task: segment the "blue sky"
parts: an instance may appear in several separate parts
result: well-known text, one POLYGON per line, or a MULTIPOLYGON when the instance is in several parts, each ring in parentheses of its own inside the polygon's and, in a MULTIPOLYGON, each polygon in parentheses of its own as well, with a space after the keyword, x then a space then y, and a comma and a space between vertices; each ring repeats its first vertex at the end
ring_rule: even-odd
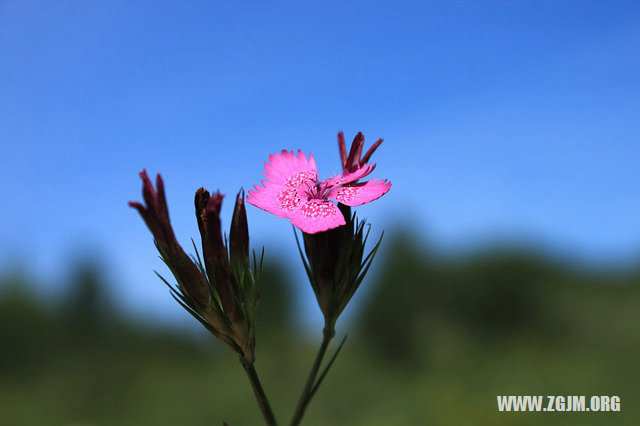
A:
MULTIPOLYGON (((521 238, 538 241, 586 260, 637 258, 640 253, 640 10, 639 2, 373 2, 40 2, 8 0, 0 4, 0 192, 0 268, 20 261, 35 275, 62 278, 70 256, 95 252, 108 263, 117 293, 132 311, 162 316, 172 303, 150 270, 161 269, 147 231, 125 202, 141 198, 137 173, 145 166, 150 173, 161 172, 165 178, 174 228, 185 246, 196 233, 192 196, 200 185, 229 194, 223 219, 229 224, 231 194, 258 181, 267 154, 285 148, 314 152, 323 177, 339 171, 335 134, 342 129, 349 138, 361 129, 370 143, 383 136, 385 142, 375 156, 377 177, 388 178, 395 184, 387 196, 359 210, 379 229, 409 226, 419 238, 447 249, 497 238, 521 238)), ((254 242, 281 258, 296 256, 289 224, 251 207, 248 214, 254 242)), ((290 268, 301 268, 295 257, 290 268)))

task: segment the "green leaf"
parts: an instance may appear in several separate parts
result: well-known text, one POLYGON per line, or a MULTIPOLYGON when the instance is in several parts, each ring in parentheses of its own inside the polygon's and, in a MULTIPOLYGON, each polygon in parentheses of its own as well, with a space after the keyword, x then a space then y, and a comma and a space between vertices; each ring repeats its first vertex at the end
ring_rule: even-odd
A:
POLYGON ((296 241, 297 246, 306 272, 311 283, 313 284, 314 281, 312 272, 309 264, 302 250, 298 236, 295 227, 293 227, 294 234, 296 241))

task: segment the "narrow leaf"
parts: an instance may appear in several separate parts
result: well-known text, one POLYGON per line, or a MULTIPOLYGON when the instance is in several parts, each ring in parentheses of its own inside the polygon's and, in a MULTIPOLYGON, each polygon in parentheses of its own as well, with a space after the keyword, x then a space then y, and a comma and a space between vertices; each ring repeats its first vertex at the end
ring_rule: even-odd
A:
POLYGON ((345 335, 337 349, 320 376, 317 380, 309 395, 310 400, 316 392, 325 377, 332 366, 347 339, 347 335, 345 335))

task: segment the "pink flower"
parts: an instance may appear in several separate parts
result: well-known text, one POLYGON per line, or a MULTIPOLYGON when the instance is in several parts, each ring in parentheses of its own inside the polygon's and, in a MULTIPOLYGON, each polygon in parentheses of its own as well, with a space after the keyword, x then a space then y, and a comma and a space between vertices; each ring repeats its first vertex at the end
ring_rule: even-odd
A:
POLYGON ((370 174, 375 169, 375 164, 349 164, 350 168, 345 167, 342 174, 322 181, 319 180, 316 164, 312 154, 307 158, 303 151, 294 152, 283 150, 280 154, 276 153, 269 156, 269 161, 265 163, 265 178, 261 185, 255 185, 255 190, 250 190, 247 201, 251 204, 277 216, 289 219, 293 225, 308 234, 313 234, 342 226, 346 223, 343 215, 331 199, 348 206, 358 206, 376 200, 389 191, 391 183, 386 180, 373 179, 359 184, 358 180, 370 174))

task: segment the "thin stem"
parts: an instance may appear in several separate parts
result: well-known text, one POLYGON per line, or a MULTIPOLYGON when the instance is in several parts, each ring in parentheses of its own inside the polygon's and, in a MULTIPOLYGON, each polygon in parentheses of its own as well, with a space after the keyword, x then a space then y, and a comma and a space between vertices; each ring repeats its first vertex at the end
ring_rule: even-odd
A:
POLYGON ((270 426, 276 426, 277 424, 265 393, 253 364, 241 359, 241 363, 251 383, 255 397, 267 425, 270 426))
POLYGON ((301 421, 306 409, 312 398, 314 393, 313 391, 320 366, 325 355, 329 344, 335 333, 333 327, 329 328, 325 326, 323 333, 323 339, 320 347, 307 379, 306 383, 302 392, 291 423, 291 426, 295 426, 299 425, 301 421))

